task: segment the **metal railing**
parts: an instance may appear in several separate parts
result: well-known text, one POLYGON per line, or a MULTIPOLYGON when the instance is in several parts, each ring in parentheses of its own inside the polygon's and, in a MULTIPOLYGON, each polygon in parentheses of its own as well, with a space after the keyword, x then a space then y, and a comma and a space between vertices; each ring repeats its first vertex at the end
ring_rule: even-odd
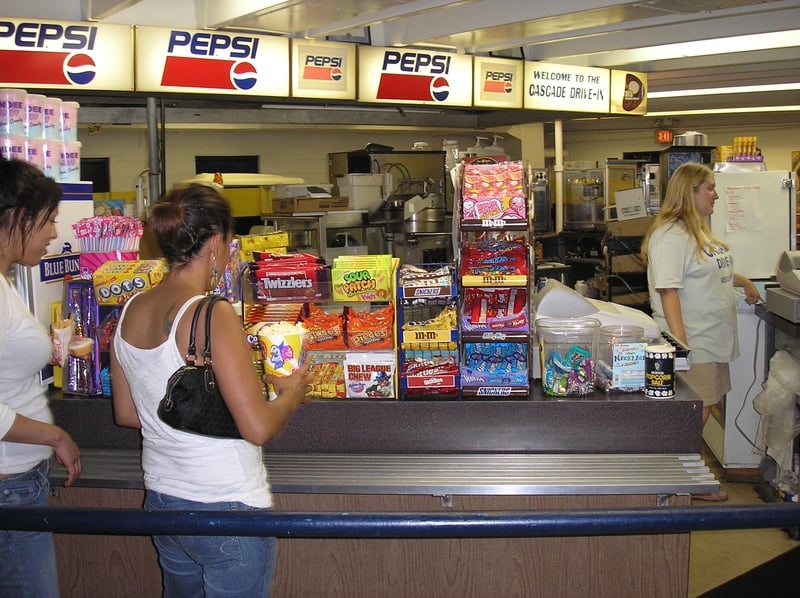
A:
POLYGON ((586 536, 679 533, 696 531, 769 528, 789 528, 800 525, 800 503, 769 503, 762 505, 735 505, 696 507, 667 507, 599 510, 459 512, 455 513, 427 512, 385 513, 363 512, 331 513, 312 512, 246 511, 148 511, 139 509, 74 508, 60 507, 0 507, 0 529, 46 531, 57 533, 115 535, 152 535, 157 534, 271 536, 282 538, 465 538, 586 536))

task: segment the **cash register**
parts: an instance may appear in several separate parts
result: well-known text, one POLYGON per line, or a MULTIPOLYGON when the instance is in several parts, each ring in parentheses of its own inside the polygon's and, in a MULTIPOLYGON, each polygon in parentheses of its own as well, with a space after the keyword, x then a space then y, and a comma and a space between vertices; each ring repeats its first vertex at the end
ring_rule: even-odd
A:
POLYGON ((800 323, 800 251, 784 251, 779 258, 775 275, 778 286, 766 288, 766 306, 768 311, 794 323, 800 323))

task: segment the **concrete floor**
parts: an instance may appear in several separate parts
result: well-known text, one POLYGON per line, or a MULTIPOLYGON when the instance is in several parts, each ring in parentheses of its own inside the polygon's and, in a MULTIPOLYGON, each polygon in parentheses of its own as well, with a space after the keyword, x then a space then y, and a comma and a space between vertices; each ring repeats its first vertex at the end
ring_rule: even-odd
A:
MULTIPOLYGON (((798 540, 790 538, 786 531, 779 529, 754 529, 746 530, 701 531, 691 533, 688 597, 694 598, 800 545, 798 540)), ((753 482, 729 482, 725 480, 725 473, 709 450, 704 450, 703 455, 704 459, 721 483, 721 488, 730 495, 727 503, 713 503, 693 500, 692 507, 703 507, 724 504, 736 505, 741 504, 766 504, 758 495, 753 482)))

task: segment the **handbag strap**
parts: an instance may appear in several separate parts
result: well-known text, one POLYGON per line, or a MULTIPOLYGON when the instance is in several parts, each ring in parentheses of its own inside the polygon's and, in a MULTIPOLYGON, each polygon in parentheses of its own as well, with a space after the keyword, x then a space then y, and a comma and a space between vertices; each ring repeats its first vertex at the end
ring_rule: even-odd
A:
POLYGON ((222 297, 218 295, 211 295, 206 298, 208 305, 205 320, 205 333, 203 357, 204 361, 204 365, 210 366, 212 362, 211 355, 211 313, 214 306, 215 302, 222 299, 222 297))
POLYGON ((211 309, 213 306, 213 302, 221 298, 217 295, 210 295, 199 300, 193 314, 190 331, 189 342, 185 359, 187 364, 194 364, 196 361, 196 343, 195 339, 196 333, 196 329, 200 312, 204 304, 209 304, 207 312, 205 326, 204 361, 210 358, 210 321, 211 309))

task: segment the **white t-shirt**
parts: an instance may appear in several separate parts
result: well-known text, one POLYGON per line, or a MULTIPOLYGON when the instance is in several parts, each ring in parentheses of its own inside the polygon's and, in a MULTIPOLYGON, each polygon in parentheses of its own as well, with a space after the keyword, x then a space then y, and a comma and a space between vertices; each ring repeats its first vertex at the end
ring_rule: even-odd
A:
MULTIPOLYGON (((40 384, 39 371, 48 364, 51 354, 51 342, 47 330, 33 315, 4 275, 0 273, 0 438, 5 436, 13 424, 17 413, 40 422, 53 423, 47 397, 47 386, 40 384)), ((0 441, 0 473, 5 474, 21 473, 31 470, 41 461, 50 457, 53 451, 49 446, 0 441)))
POLYGON ((663 330, 669 331, 664 314, 660 295, 656 289, 677 289, 692 362, 698 363, 715 362, 723 363, 735 360, 739 353, 735 295, 733 291, 733 281, 734 271, 732 254, 718 245, 711 254, 703 254, 704 259, 697 260, 696 244, 683 223, 665 224, 653 232, 648 243, 648 283, 653 317, 663 330))
POLYGON ((272 507, 272 498, 260 447, 244 440, 213 438, 176 430, 162 422, 157 415, 158 404, 164 395, 168 379, 185 362, 175 343, 175 335, 178 323, 187 309, 194 309, 195 303, 201 296, 192 297, 178 311, 168 338, 163 344, 151 349, 140 349, 126 342, 122 336, 125 312, 135 297, 123 308, 113 341, 117 357, 125 373, 142 427, 142 461, 145 487, 154 491, 189 500, 207 503, 229 501, 236 501, 259 508, 272 507))

